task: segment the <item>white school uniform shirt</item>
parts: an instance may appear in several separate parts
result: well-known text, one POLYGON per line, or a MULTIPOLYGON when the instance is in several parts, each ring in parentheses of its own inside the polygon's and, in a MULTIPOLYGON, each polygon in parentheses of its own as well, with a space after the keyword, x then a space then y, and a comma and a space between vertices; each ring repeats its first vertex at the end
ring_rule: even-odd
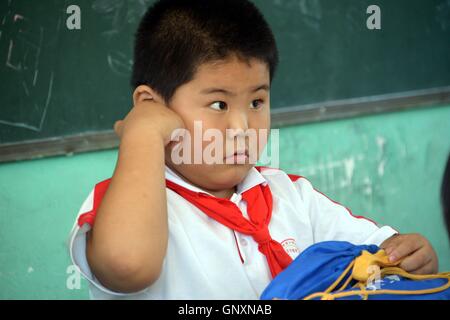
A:
MULTIPOLYGON (((134 293, 125 293, 115 292, 103 286, 91 271, 86 256, 86 234, 91 228, 89 223, 78 226, 78 218, 93 208, 94 188, 81 206, 69 238, 69 249, 72 262, 89 282, 90 299, 258 299, 272 278, 266 258, 258 249, 258 245, 252 237, 232 230, 213 219, 175 192, 166 187, 168 206, 168 225, 169 233, 167 250, 160 276, 152 285, 141 291, 134 293)), ((258 169, 253 167, 245 178, 238 186, 230 200, 236 204, 247 219, 246 204, 240 194, 258 184, 269 184, 273 199, 273 208, 272 215, 268 228, 273 239, 279 242, 290 256, 294 259, 305 249, 315 243, 328 240, 347 241, 356 244, 372 244, 379 245, 386 239, 398 232, 389 226, 380 227, 370 220, 352 215, 350 211, 313 188, 312 184, 304 177, 286 174, 283 170, 262 167, 258 169)), ((196 192, 207 192, 182 180, 174 171, 166 166, 165 175, 166 179, 196 192)))

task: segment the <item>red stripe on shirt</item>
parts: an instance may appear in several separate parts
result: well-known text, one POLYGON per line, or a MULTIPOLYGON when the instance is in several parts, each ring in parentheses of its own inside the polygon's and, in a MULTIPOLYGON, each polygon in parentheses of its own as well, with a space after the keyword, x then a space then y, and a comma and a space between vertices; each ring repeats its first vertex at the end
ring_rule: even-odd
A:
POLYGON ((93 226, 97 212, 99 206, 103 197, 106 192, 111 181, 111 178, 98 183, 97 183, 94 189, 94 193, 93 206, 92 210, 83 214, 80 215, 77 222, 78 222, 79 227, 81 227, 86 223, 87 223, 92 226, 93 226))

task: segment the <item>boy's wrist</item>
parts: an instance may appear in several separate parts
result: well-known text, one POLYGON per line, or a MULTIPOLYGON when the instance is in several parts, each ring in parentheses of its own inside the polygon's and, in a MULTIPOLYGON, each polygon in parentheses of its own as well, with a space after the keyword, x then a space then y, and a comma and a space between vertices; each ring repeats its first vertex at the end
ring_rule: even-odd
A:
POLYGON ((149 161, 156 161, 159 157, 164 162, 164 142, 162 137, 160 134, 147 131, 146 134, 136 132, 134 133, 130 132, 123 135, 119 147, 119 155, 118 160, 122 165, 125 164, 134 167, 143 165, 147 166, 149 161))
POLYGON ((133 130, 125 131, 121 137, 120 146, 125 145, 136 145, 140 147, 152 146, 156 144, 157 146, 161 142, 164 146, 164 138, 162 133, 156 129, 150 129, 146 128, 146 130, 133 130))

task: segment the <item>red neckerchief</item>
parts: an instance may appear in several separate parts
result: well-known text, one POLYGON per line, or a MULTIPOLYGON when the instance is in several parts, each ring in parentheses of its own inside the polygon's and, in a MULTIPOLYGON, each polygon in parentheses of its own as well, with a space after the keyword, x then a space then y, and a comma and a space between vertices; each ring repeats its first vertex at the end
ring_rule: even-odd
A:
POLYGON ((166 179, 166 186, 194 205, 210 217, 233 230, 251 236, 258 244, 259 251, 265 255, 273 278, 291 263, 292 259, 285 251, 280 243, 272 239, 269 233, 268 227, 272 213, 272 195, 268 184, 264 186, 261 183, 242 193, 242 197, 247 203, 247 210, 250 220, 246 219, 236 204, 229 200, 215 197, 201 192, 192 191, 173 182, 166 179))

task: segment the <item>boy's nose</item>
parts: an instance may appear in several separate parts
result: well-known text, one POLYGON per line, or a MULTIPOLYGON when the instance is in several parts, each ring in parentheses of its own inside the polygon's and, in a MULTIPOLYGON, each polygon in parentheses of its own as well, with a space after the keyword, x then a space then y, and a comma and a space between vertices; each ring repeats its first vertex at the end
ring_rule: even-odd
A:
POLYGON ((244 136, 245 132, 248 128, 248 121, 246 113, 242 112, 235 112, 229 114, 228 121, 227 129, 231 129, 227 131, 228 138, 232 138, 242 136, 244 136))

